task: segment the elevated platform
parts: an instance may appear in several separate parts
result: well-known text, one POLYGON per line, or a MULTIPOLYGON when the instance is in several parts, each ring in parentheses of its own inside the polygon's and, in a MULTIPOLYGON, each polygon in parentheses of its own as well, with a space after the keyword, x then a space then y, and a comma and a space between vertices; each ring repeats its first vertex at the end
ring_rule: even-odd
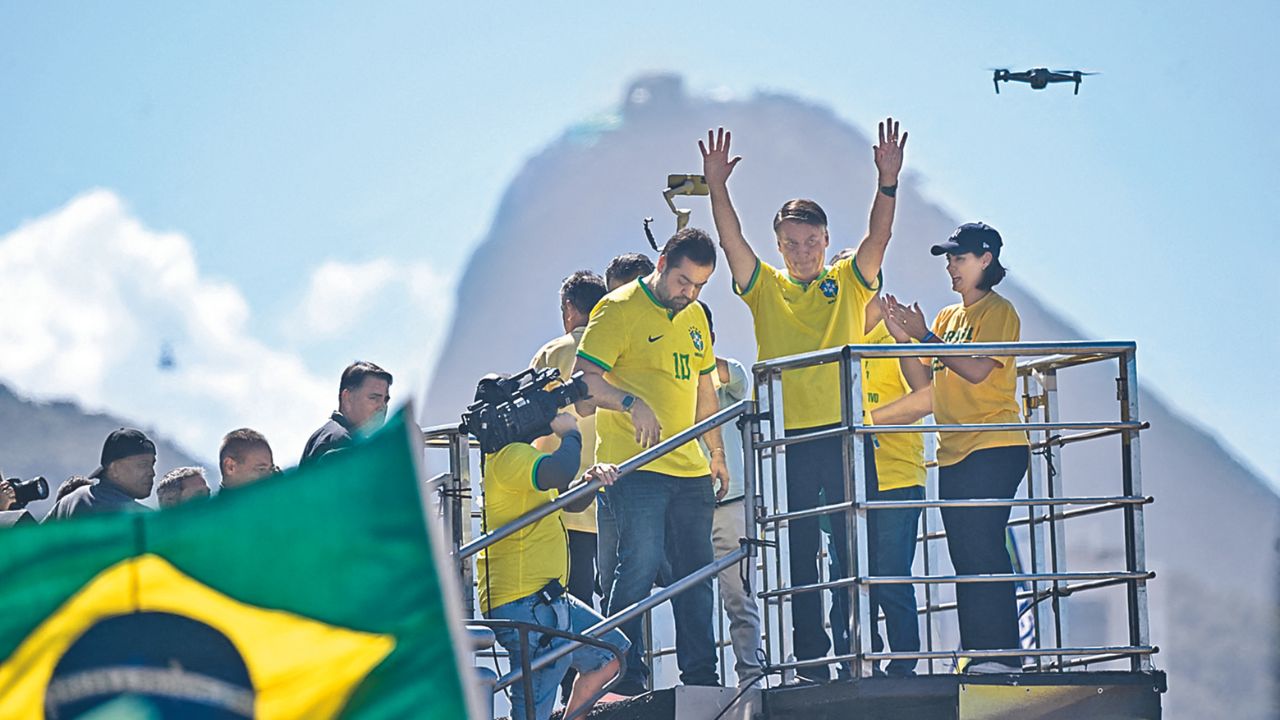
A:
MULTIPOLYGON (((820 685, 793 686, 748 692, 723 714, 724 720, 831 720, 853 718, 872 720, 1060 720, 1084 718, 1099 720, 1153 720, 1161 717, 1161 695, 1167 688, 1164 672, 1059 672, 972 676, 941 675, 906 678, 871 678, 820 685)), ((594 720, 712 720, 736 694, 734 690, 682 687, 657 691, 621 702, 600 705, 589 715, 594 720)))

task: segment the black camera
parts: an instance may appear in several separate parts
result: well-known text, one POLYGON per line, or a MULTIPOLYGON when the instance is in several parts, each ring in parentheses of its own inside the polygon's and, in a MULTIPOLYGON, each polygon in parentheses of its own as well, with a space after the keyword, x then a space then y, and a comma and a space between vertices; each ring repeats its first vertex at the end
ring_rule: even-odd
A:
POLYGON ((529 369, 513 376, 507 377, 494 374, 487 375, 479 381, 474 401, 462 416, 462 428, 478 439, 483 453, 493 453, 514 442, 529 442, 551 432, 550 423, 562 407, 590 397, 582 372, 575 373, 567 382, 561 380, 556 368, 529 369))
POLYGON ((47 480, 43 477, 38 476, 24 482, 17 478, 10 478, 5 481, 13 488, 15 495, 15 500, 11 508, 15 510, 24 508, 29 502, 46 499, 49 495, 49 488, 47 480))

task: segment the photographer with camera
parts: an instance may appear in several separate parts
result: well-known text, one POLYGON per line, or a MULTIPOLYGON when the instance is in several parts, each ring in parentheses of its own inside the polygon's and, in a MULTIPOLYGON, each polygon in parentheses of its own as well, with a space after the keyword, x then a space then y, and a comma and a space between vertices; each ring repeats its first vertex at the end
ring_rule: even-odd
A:
MULTIPOLYGON (((475 402, 463 416, 463 427, 478 439, 482 451, 483 529, 486 534, 583 483, 599 480, 610 486, 617 478, 616 465, 594 465, 575 483, 582 456, 582 439, 575 417, 557 410, 586 396, 587 387, 580 377, 547 390, 560 377, 557 369, 530 370, 511 378, 488 376, 478 383, 475 402), (532 441, 553 433, 561 444, 551 455, 538 451, 532 441)), ((534 623, 563 631, 582 632, 603 620, 587 605, 565 592, 571 581, 569 544, 561 512, 555 512, 479 553, 476 565, 481 609, 486 617, 534 623)), ((557 689, 570 667, 578 673, 565 709, 569 713, 585 705, 619 670, 613 655, 593 646, 581 646, 551 665, 533 673, 531 683, 536 719, 548 719, 554 707, 557 689)), ((520 667, 524 654, 531 660, 569 641, 534 632, 528 634, 523 645, 515 628, 495 628, 496 640, 509 652, 511 667, 520 667)), ((524 682, 512 687, 512 720, 527 720, 524 682)), ((625 652, 629 641, 615 629, 600 638, 625 652)), ((594 492, 568 507, 579 512, 595 501, 594 492)))
MULTIPOLYGON (((579 349, 575 371, 583 371, 597 412, 597 461, 620 463, 705 419, 720 409, 710 375, 716 369, 707 318, 695 301, 716 267, 715 245, 705 231, 687 227, 671 237, 661 251, 655 271, 606 295, 593 310, 579 349)), ((710 464, 696 442, 689 442, 621 479, 604 493, 618 529, 618 558, 607 612, 611 615, 649 595, 664 558, 668 526, 674 536, 669 541, 681 551, 674 554, 673 582, 714 561, 710 536, 716 496, 712 483, 719 480, 721 498, 727 489, 728 476, 721 434, 717 428, 703 435, 711 456, 710 464)), ((719 686, 713 630, 713 590, 710 578, 673 599, 681 683, 719 686)), ((641 656, 641 618, 622 626, 633 642, 628 658, 627 677, 612 690, 619 694, 644 693, 646 669, 641 656)))
POLYGON ((138 501, 146 498, 151 494, 155 473, 156 451, 154 443, 137 429, 121 428, 109 434, 104 444, 100 459, 100 465, 88 478, 98 480, 95 484, 77 488, 56 502, 46 519, 61 519, 105 512, 149 509, 138 501))

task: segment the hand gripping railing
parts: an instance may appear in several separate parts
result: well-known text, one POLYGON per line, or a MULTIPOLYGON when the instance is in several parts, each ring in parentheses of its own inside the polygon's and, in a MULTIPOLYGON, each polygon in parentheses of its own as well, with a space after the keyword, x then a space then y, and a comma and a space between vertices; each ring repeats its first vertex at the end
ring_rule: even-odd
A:
MULTIPOLYGON (((743 542, 738 549, 703 567, 596 624, 582 633, 583 639, 573 638, 502 676, 493 687, 498 692, 518 681, 526 682, 526 698, 531 694, 531 681, 526 675, 553 663, 589 640, 596 640, 608 632, 648 612, 653 608, 686 591, 746 558, 753 558, 756 553, 755 543, 743 542)), ((743 417, 748 421, 740 423, 745 452, 750 453, 758 428, 758 419, 752 416, 756 405, 753 401, 744 400, 720 411, 625 461, 619 467, 620 478, 693 441, 708 431, 743 417)), ((603 485, 600 480, 584 483, 512 521, 458 548, 456 555, 460 563, 467 565, 465 560, 590 494, 598 492, 603 485)), ((756 498, 754 465, 744 468, 744 495, 748 498, 756 498)), ((744 511, 747 515, 747 528, 754 528, 755 502, 744 502, 744 511)))
MULTIPOLYGON (((842 438, 845 502, 761 514, 761 527, 776 538, 788 521, 822 515, 843 515, 849 532, 843 554, 855 562, 850 577, 792 587, 783 581, 782 552, 776 552, 773 571, 777 587, 769 588, 768 562, 765 575, 766 625, 772 604, 779 630, 785 628, 785 602, 792 594, 851 588, 850 654, 773 663, 773 669, 790 669, 848 661, 858 662, 860 674, 868 675, 875 660, 929 659, 954 658, 1035 658, 1029 668, 1060 669, 1079 664, 1128 658, 1134 671, 1150 670, 1150 655, 1158 650, 1150 644, 1145 582, 1155 576, 1145 568, 1142 508, 1152 500, 1142 495, 1139 467, 1138 432, 1148 426, 1138 418, 1136 348, 1133 342, 1033 342, 911 345, 848 345, 755 364, 757 398, 768 412, 771 436, 755 443, 760 473, 770 466, 772 498, 777 505, 786 446, 821 438, 842 438), (1047 476, 1033 455, 1027 498, 902 501, 867 501, 864 479, 864 445, 857 437, 871 434, 949 432, 991 432, 1007 430, 1032 433, 1031 450, 1044 458, 1047 476), (1024 387, 1024 415, 1029 422, 943 425, 864 425, 860 361, 873 358, 1000 356, 1035 357, 1017 368, 1024 387), (1027 518, 1009 520, 1010 527, 1030 525, 1032 572, 995 575, 934 575, 930 541, 946 537, 944 532, 930 532, 928 508, 1027 507, 1027 518), (956 603, 934 604, 931 589, 938 584, 1025 582, 1032 586, 1017 597, 1030 600, 1036 628, 1034 648, 939 651, 933 649, 933 612, 954 609, 956 603), (783 435, 782 371, 830 363, 840 364, 841 426, 801 435, 783 435), (889 577, 868 575, 867 511, 923 507, 925 576, 889 577), (927 649, 922 652, 870 652, 869 587, 877 585, 918 583, 924 585, 927 649), (1124 584, 1128 591, 1129 644, 1087 648, 1064 646, 1066 609, 1059 601, 1072 593, 1124 584), (1057 370, 1111 359, 1119 361, 1118 394, 1119 421, 1062 422, 1057 412, 1057 370), (1117 508, 1124 513, 1125 570, 1113 572, 1065 572, 1065 520, 1117 508), (1115 435, 1121 437, 1123 486, 1121 495, 1073 498, 1062 494, 1060 449, 1065 445, 1115 435), (1044 647, 1039 604, 1047 599, 1053 605, 1053 647, 1044 647), (1063 511, 1066 505, 1083 505, 1082 509, 1063 511), (1058 660, 1046 667, 1043 659, 1056 656, 1058 660), (1029 421, 1038 409, 1038 422, 1029 421)), ((765 638, 777 638, 778 652, 767 642, 770 658, 786 656, 787 633, 766 631, 765 638)))

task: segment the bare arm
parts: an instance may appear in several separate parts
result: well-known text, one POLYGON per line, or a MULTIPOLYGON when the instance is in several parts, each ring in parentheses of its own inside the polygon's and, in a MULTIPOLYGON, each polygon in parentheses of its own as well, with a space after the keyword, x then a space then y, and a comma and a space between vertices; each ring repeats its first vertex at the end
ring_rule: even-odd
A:
MULTIPOLYGON (((703 434, 702 438, 708 448, 713 487, 718 483, 716 498, 721 499, 728 493, 729 477, 721 428, 715 427, 703 434)), ((697 390, 696 421, 699 422, 713 415, 720 410, 718 399, 709 373, 700 375, 697 390)))
MULTIPOLYGON (((921 345, 944 344, 928 328, 923 313, 917 303, 909 307, 899 303, 892 296, 888 296, 886 303, 888 314, 894 321, 910 337, 920 341, 921 345)), ((1002 367, 1002 363, 992 357, 937 357, 942 364, 973 385, 984 381, 996 367, 1002 367)), ((907 374, 907 365, 903 364, 904 374, 907 374)))
POLYGON ((879 125, 879 143, 874 149, 874 158, 878 173, 877 185, 870 216, 868 233, 858 247, 855 258, 860 275, 869 283, 873 283, 879 274, 891 235, 896 205, 896 190, 908 133, 902 133, 899 142, 899 124, 889 118, 879 125), (881 188, 893 188, 887 192, 881 188))
POLYGON ((746 290, 759 262, 758 257, 743 235, 740 222, 730 198, 727 186, 727 179, 742 157, 729 157, 731 134, 721 128, 715 132, 709 131, 706 145, 699 139, 699 147, 703 157, 703 167, 710 193, 713 217, 720 244, 729 265, 733 281, 739 289, 746 290))
POLYGON ((877 425, 888 425, 911 424, 932 413, 932 391, 929 387, 914 391, 892 402, 873 410, 871 414, 873 423, 877 425))
POLYGON ((643 447, 651 447, 660 441, 661 427, 652 409, 640 397, 635 397, 628 411, 624 405, 624 400, 631 395, 611 385, 604 377, 604 369, 595 364, 580 357, 575 361, 574 372, 582 371, 591 396, 588 402, 594 407, 620 412, 629 412, 636 434, 636 442, 643 447))

